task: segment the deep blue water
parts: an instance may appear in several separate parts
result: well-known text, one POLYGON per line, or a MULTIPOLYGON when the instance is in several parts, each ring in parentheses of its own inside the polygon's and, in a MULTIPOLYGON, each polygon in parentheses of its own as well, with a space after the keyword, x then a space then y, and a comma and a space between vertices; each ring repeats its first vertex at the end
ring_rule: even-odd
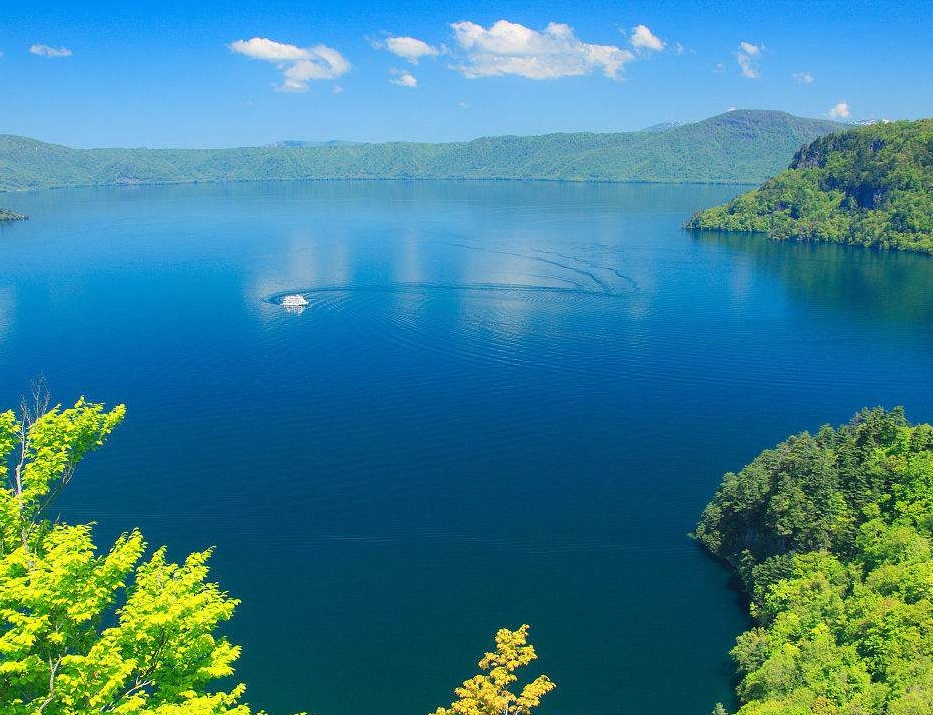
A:
POLYGON ((703 715, 732 692, 727 651, 747 622, 725 572, 699 552, 686 536, 722 476, 791 432, 843 421, 862 405, 905 405, 912 420, 933 420, 933 260, 926 257, 685 233, 679 227, 692 210, 728 199, 736 188, 492 183, 377 182, 132 188, 56 191, 2 197, 33 220, 0 229, 0 398, 10 407, 40 372, 61 402, 78 397, 128 405, 128 418, 108 446, 85 463, 60 504, 63 518, 97 521, 101 540, 136 525, 176 557, 215 544, 214 576, 243 602, 227 632, 245 647, 239 670, 252 704, 281 714, 306 709, 324 715, 421 714, 451 699, 451 689, 470 674, 497 627, 530 622, 542 669, 560 684, 546 709, 558 715, 703 715), (302 314, 288 314, 274 300, 283 291, 302 291, 312 303, 302 314))

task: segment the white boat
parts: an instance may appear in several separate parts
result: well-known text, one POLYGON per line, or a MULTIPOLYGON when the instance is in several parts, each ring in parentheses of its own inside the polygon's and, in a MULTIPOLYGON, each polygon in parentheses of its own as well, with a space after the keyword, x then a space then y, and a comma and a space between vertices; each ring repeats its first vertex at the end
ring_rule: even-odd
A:
POLYGON ((309 306, 309 301, 303 296, 299 294, 292 294, 284 297, 280 304, 286 308, 303 308, 309 306))

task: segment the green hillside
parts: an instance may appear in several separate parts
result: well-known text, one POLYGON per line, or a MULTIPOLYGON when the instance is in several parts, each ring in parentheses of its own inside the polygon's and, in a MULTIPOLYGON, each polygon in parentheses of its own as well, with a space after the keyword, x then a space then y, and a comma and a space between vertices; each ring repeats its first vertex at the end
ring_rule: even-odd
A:
POLYGON ((822 241, 933 253, 933 119, 872 125, 818 138, 797 153, 789 169, 763 184, 760 188, 742 195, 725 205, 698 212, 688 224, 690 228, 764 232, 771 238, 822 241))
POLYGON ((933 712, 933 425, 909 425, 901 409, 888 412, 880 408, 860 411, 849 424, 834 429, 826 425, 815 434, 801 433, 762 453, 740 472, 726 474, 712 502, 706 507, 695 533, 700 544, 735 569, 749 596, 756 626, 739 636, 732 654, 738 668, 740 715, 926 715, 933 712))
POLYGON ((458 143, 315 144, 225 149, 195 150, 171 149, 73 149, 16 136, 0 136, 0 192, 70 186, 268 180, 349 179, 516 179, 587 181, 701 183, 756 183, 779 172, 800 145, 839 128, 837 123, 796 117, 779 111, 735 111, 697 122, 661 130, 620 133, 568 133, 529 137, 503 136, 458 143))

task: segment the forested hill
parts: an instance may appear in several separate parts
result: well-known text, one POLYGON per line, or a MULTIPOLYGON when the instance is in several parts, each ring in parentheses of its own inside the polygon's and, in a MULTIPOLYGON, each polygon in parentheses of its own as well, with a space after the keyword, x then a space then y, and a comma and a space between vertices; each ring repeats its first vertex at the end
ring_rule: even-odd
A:
POLYGON ((841 127, 833 122, 795 117, 786 113, 760 110, 733 111, 698 122, 659 130, 618 133, 566 133, 527 137, 503 136, 458 143, 328 144, 221 149, 73 149, 16 136, 0 136, 0 192, 70 186, 270 180, 335 179, 520 179, 593 181, 696 183, 757 183, 781 171, 799 146, 841 127))
POLYGON ((933 119, 869 125, 819 138, 798 152, 789 169, 763 184, 760 188, 740 196, 727 204, 697 213, 688 225, 692 228, 765 232, 770 238, 826 241, 933 253, 933 119))
POLYGON ((706 507, 695 534, 701 544, 735 568, 747 589, 756 626, 740 636, 732 653, 739 671, 740 715, 927 715, 933 711, 933 426, 908 424, 902 411, 862 410, 850 423, 837 429, 825 427, 815 434, 801 433, 764 452, 738 473, 726 474, 712 502, 706 507))

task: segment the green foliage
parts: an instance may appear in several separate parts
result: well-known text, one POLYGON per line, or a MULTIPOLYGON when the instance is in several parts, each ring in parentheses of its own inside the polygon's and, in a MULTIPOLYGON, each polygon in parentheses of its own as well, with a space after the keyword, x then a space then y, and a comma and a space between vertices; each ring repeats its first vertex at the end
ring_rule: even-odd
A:
POLYGON ((540 704, 541 698, 557 686, 546 675, 542 675, 524 686, 518 695, 508 689, 518 678, 514 671, 527 665, 537 658, 534 647, 527 643, 528 625, 523 625, 517 630, 500 629, 495 636, 496 652, 487 652, 478 664, 482 673, 464 682, 455 692, 458 698, 449 708, 440 707, 431 715, 530 715, 540 704))
POLYGON ((838 124, 768 111, 735 111, 699 122, 659 131, 616 133, 575 133, 525 137, 494 137, 459 143, 317 144, 207 150, 147 149, 111 149, 77 150, 13 136, 0 136, 0 191, 77 186, 265 180, 350 179, 505 179, 590 181, 756 183, 779 172, 799 145, 839 128, 838 124))
POLYGON ((739 715, 785 715, 789 713, 839 715, 900 715, 928 713, 933 702, 933 426, 909 426, 901 410, 872 409, 859 412, 850 423, 837 429, 823 427, 816 436, 802 433, 761 454, 738 474, 727 474, 695 531, 700 543, 738 570, 752 599, 752 613, 759 624, 739 637, 732 652, 741 678, 739 715))
POLYGON ((822 241, 933 253, 933 119, 879 124, 862 127, 816 139, 797 153, 790 168, 753 191, 742 195, 725 205, 698 212, 687 225, 691 228, 765 233, 771 238, 822 241))
MULTIPOLYGON (((241 649, 217 634, 219 624, 229 619, 238 603, 208 580, 209 551, 190 554, 181 565, 168 561, 163 547, 146 558, 147 546, 138 530, 121 535, 107 552, 100 555, 92 540, 92 525, 69 525, 47 520, 46 513, 83 458, 102 444, 125 417, 124 405, 108 411, 83 399, 67 410, 57 406, 48 411, 38 391, 34 406, 23 406, 21 417, 10 411, 0 413, 0 712, 4 715, 88 715, 93 712, 126 715, 250 715, 251 709, 240 701, 246 687, 240 684, 225 692, 210 689, 214 680, 231 677, 241 649)), ((526 684, 517 695, 508 689, 519 679, 515 672, 538 657, 527 639, 528 625, 513 631, 501 628, 496 635, 496 649, 478 661, 483 672, 456 689, 458 700, 448 708, 438 708, 436 715, 531 715, 555 684, 543 675, 526 684)))
POLYGON ((164 548, 145 558, 146 545, 138 530, 123 535, 102 555, 93 545, 91 525, 74 526, 50 521, 44 516, 55 497, 71 479, 80 460, 103 443, 126 413, 122 405, 109 411, 81 399, 73 408, 27 411, 21 419, 12 412, 0 413, 0 701, 4 715, 83 715, 92 711, 125 715, 248 715, 250 709, 239 703, 243 685, 226 692, 210 692, 209 685, 216 678, 230 676, 240 649, 216 634, 218 624, 229 619, 237 602, 207 581, 209 552, 193 553, 181 565, 167 561, 164 548))

